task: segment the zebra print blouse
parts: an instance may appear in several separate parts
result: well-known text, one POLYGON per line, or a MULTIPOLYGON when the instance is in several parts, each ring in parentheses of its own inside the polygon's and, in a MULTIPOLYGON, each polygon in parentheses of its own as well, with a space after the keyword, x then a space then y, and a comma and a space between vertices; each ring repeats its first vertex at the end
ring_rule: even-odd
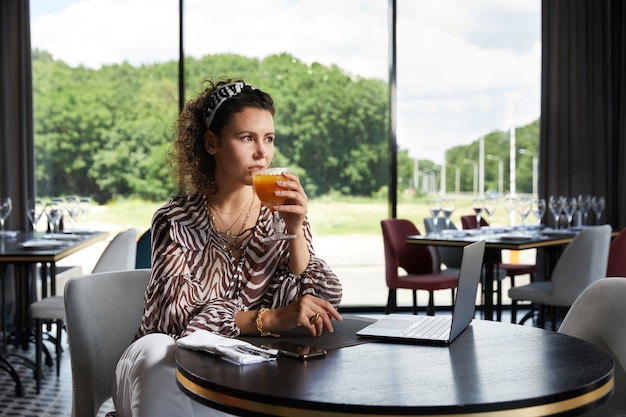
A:
POLYGON ((242 244, 243 253, 240 259, 234 259, 225 248, 210 221, 204 196, 198 194, 186 196, 176 196, 155 212, 152 222, 151 234, 152 242, 152 268, 150 281, 144 299, 144 313, 137 337, 150 333, 166 333, 178 339, 200 328, 229 337, 237 337, 240 332, 234 321, 236 313, 250 309, 282 307, 306 294, 310 294, 327 300, 336 308, 341 301, 342 287, 337 277, 324 261, 314 256, 310 226, 305 220, 304 230, 311 258, 307 267, 301 275, 296 276, 288 270, 288 241, 265 243, 259 241, 271 227, 271 212, 263 206, 255 227, 242 244))

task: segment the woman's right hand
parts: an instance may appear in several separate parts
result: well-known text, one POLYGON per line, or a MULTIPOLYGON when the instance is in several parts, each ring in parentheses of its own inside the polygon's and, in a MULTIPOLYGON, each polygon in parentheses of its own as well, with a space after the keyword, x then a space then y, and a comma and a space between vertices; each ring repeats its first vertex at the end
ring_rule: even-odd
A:
POLYGON ((269 329, 274 333, 278 333, 290 330, 297 327, 306 327, 310 332, 312 336, 321 336, 325 327, 330 333, 334 332, 331 320, 342 320, 341 316, 333 306, 327 301, 311 295, 304 295, 303 297, 295 301, 284 307, 268 311, 264 316, 264 327, 269 329))

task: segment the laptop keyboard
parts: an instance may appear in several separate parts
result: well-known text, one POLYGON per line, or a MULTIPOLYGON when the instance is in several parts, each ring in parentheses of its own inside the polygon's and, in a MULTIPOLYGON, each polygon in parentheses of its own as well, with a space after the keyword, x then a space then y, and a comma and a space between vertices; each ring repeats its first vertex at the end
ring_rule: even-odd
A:
POLYGON ((430 316, 415 323, 400 333, 401 336, 417 338, 432 339, 440 339, 449 334, 451 323, 451 317, 434 317, 430 316))

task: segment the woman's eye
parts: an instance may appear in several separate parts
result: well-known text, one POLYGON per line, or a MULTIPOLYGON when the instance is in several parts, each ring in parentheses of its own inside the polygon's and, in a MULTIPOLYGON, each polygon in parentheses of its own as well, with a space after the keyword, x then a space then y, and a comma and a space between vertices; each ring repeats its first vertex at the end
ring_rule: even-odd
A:
POLYGON ((273 143, 275 139, 274 137, 266 137, 265 140, 270 143, 273 143))
POLYGON ((245 136, 241 138, 241 140, 246 141, 250 141, 252 140, 251 136, 245 136))

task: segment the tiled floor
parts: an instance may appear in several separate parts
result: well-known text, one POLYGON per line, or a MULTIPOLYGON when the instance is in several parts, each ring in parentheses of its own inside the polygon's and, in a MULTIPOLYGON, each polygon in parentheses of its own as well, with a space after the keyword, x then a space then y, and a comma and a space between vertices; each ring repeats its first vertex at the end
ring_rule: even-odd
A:
MULTIPOLYGON (((22 365, 17 365, 18 360, 14 357, 9 357, 10 362, 16 363, 15 368, 21 379, 25 392, 23 397, 15 397, 15 384, 9 374, 0 368, 0 417, 8 416, 15 417, 47 417, 56 416, 71 417, 72 388, 71 369, 67 344, 64 343, 64 352, 62 356, 60 374, 59 378, 56 377, 55 368, 44 366, 41 390, 40 394, 36 394, 35 380, 32 369, 22 365)), ((34 360, 34 346, 31 345, 29 350, 25 352, 19 348, 9 347, 9 353, 14 353, 34 360)), ((107 412, 113 409, 112 403, 108 402, 102 408, 97 417, 104 417, 107 412)), ((53 351, 53 344, 47 347, 53 351)))

